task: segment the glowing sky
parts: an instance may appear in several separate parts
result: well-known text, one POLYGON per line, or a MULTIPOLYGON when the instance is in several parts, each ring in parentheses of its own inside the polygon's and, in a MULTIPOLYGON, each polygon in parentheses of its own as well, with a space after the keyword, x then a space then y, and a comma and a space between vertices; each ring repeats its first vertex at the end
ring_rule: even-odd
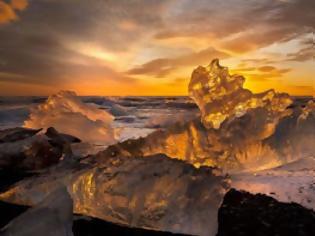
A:
POLYGON ((46 95, 62 90, 73 90, 82 95, 187 95, 187 86, 192 70, 199 65, 206 65, 214 58, 220 58, 222 64, 230 67, 233 73, 242 73, 247 79, 246 86, 257 92, 271 88, 297 95, 314 95, 314 76, 315 72, 314 53, 315 1, 310 0, 128 0, 0 0, 0 95, 46 95))

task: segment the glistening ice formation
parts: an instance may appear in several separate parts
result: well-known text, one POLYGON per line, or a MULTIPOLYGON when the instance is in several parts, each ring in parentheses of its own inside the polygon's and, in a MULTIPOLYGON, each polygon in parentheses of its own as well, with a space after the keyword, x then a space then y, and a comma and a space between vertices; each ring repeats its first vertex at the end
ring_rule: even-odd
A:
POLYGON ((314 103, 310 102, 305 108, 292 104, 292 99, 289 95, 275 92, 271 90, 258 94, 254 94, 250 91, 243 88, 244 77, 236 75, 230 75, 227 68, 220 66, 218 60, 213 60, 208 67, 198 67, 192 74, 192 78, 189 86, 191 95, 199 106, 202 116, 184 124, 177 124, 163 131, 157 131, 142 139, 132 140, 117 144, 98 154, 97 158, 105 158, 113 151, 120 155, 132 156, 137 155, 147 156, 158 153, 163 153, 170 157, 183 160, 197 167, 202 166, 211 166, 218 167, 229 173, 245 171, 257 171, 275 167, 300 158, 307 157, 315 153, 315 126, 314 103))
POLYGON ((75 164, 71 166, 62 165, 53 170, 39 177, 32 178, 22 181, 8 191, 0 195, 0 199, 18 204, 35 205, 47 197, 50 193, 64 185, 66 186, 73 199, 75 213, 87 215, 128 226, 195 235, 207 235, 214 236, 217 231, 217 212, 229 187, 229 182, 224 176, 217 176, 215 171, 210 168, 197 169, 190 165, 181 161, 170 159, 162 154, 145 158, 130 157, 108 157, 104 162, 93 165, 83 165, 75 164))
POLYGON ((221 125, 224 121, 230 120, 241 117, 250 110, 261 108, 265 111, 265 119, 264 124, 267 129, 263 135, 266 137, 273 133, 274 128, 279 119, 287 115, 288 113, 286 109, 292 102, 292 101, 288 94, 282 94, 276 93, 273 89, 260 94, 253 94, 250 90, 242 88, 246 78, 239 75, 230 75, 228 69, 219 65, 219 60, 215 59, 206 67, 199 66, 198 68, 193 71, 190 83, 189 84, 189 94, 194 99, 200 110, 202 115, 202 121, 205 127, 219 129, 221 125))

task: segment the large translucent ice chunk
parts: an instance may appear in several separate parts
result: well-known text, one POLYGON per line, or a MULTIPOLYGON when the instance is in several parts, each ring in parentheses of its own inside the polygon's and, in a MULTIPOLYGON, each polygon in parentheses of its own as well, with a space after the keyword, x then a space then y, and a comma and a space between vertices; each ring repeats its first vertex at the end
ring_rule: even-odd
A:
POLYGON ((72 229, 73 205, 72 200, 70 196, 65 188, 61 188, 51 194, 45 199, 37 205, 16 218, 12 221, 6 226, 5 226, 1 235, 4 236, 33 236, 37 235, 54 236, 73 236, 72 229))
POLYGON ((99 144, 103 144, 105 145, 115 143, 115 133, 111 124, 114 118, 114 117, 105 111, 97 108, 97 107, 91 104, 86 104, 81 101, 74 92, 66 91, 62 91, 49 97, 45 103, 41 104, 32 110, 28 120, 25 121, 24 126, 31 128, 45 128, 54 127, 60 132, 69 134, 79 138, 84 141, 99 144))
POLYGON ((243 116, 249 109, 262 108, 266 110, 269 121, 267 124, 271 130, 275 122, 284 115, 286 108, 293 102, 287 94, 280 94, 270 90, 260 94, 254 94, 249 90, 242 88, 246 78, 242 76, 229 74, 228 68, 219 65, 219 61, 216 59, 211 62, 209 66, 205 67, 200 66, 193 72, 189 86, 189 90, 190 96, 194 99, 201 111, 203 124, 207 127, 218 129, 224 121, 243 116))
POLYGON ((2 200, 30 205, 34 205, 61 184, 66 184, 73 199, 75 212, 103 219, 108 221, 133 227, 137 227, 195 235, 215 235, 217 231, 217 213, 225 193, 229 187, 228 181, 225 177, 217 176, 212 168, 203 168, 197 169, 192 166, 181 161, 170 159, 163 155, 158 155, 145 158, 109 157, 95 167, 84 166, 62 170, 58 169, 43 176, 23 181, 0 196, 2 200))

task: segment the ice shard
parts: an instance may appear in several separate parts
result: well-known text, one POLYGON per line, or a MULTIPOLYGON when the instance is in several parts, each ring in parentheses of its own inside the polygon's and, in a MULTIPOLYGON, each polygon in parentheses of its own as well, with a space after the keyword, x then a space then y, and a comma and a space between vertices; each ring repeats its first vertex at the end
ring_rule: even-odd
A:
POLYGON ((115 143, 115 131, 111 124, 114 118, 114 117, 105 111, 97 108, 97 107, 91 104, 84 104, 75 93, 70 91, 60 91, 60 92, 49 97, 45 103, 39 105, 35 108, 32 109, 29 118, 25 121, 24 126, 30 128, 45 128, 54 127, 60 132, 72 135, 79 138, 83 141, 105 145, 115 143))
POLYGON ((74 201, 74 212, 81 214, 96 217, 104 220, 129 226, 178 233, 197 235, 215 235, 217 231, 217 213, 224 196, 229 187, 229 180, 223 176, 217 175, 216 170, 208 167, 197 169, 187 163, 169 158, 163 155, 156 155, 145 158, 133 157, 109 157, 105 160, 92 166, 80 164, 66 168, 61 166, 41 176, 28 179, 21 182, 0 196, 0 199, 13 203, 29 205, 35 205, 62 184, 66 185, 74 201))
POLYGON ((73 236, 72 229, 73 205, 72 200, 70 196, 65 188, 61 188, 51 194, 45 199, 37 205, 32 208, 24 213, 13 220, 6 226, 1 230, 0 234, 3 236, 32 236, 36 235, 57 236, 73 236))

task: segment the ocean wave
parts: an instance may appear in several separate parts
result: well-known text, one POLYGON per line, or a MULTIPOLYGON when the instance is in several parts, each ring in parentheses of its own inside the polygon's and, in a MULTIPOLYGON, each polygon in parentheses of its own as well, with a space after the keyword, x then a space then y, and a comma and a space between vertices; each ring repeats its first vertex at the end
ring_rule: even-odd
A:
POLYGON ((31 110, 29 118, 24 122, 24 126, 30 128, 45 128, 54 127, 61 132, 73 135, 84 141, 103 144, 111 144, 115 142, 115 131, 112 126, 113 119, 115 118, 105 111, 99 109, 95 106, 83 103, 76 95, 74 92, 62 91, 49 97, 45 103, 39 105, 31 110))

